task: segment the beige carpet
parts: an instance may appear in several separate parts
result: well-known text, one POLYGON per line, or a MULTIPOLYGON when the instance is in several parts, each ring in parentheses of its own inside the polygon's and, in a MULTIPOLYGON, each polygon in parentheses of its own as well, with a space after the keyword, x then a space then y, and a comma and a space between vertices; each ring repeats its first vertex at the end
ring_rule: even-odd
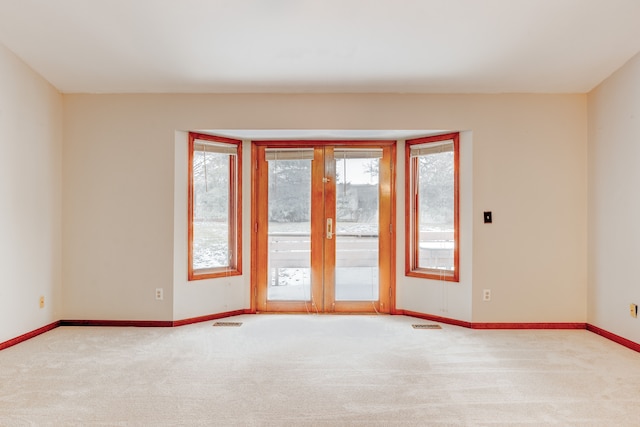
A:
POLYGON ((636 425, 640 414, 640 354, 586 331, 480 331, 445 325, 439 330, 413 329, 411 324, 431 322, 400 316, 245 315, 224 320, 244 322, 241 327, 212 327, 214 321, 175 328, 62 327, 0 352, 0 426, 58 425, 63 426, 195 426, 306 426, 375 425, 468 426, 501 425, 613 426, 636 425))

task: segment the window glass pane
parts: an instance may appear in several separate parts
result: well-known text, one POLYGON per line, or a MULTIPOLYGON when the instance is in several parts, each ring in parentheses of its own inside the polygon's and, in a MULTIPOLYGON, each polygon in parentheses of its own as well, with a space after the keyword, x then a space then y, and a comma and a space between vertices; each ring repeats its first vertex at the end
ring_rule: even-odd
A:
POLYGON ((236 156, 225 153, 202 151, 193 151, 193 262, 193 270, 216 268, 229 266, 233 248, 229 246, 232 240, 233 232, 231 225, 235 214, 231 205, 234 198, 230 191, 236 186, 231 185, 230 179, 232 170, 231 163, 236 160, 236 156))
POLYGON ((417 207, 418 217, 418 267, 423 268, 447 270, 454 270, 454 229, 455 225, 454 182, 454 151, 445 151, 437 153, 419 156, 417 173, 418 193, 417 207))

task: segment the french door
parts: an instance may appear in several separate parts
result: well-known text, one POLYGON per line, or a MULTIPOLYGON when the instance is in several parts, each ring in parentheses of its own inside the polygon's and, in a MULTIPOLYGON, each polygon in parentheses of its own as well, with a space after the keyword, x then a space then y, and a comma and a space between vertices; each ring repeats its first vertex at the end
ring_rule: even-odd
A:
POLYGON ((252 202, 253 237, 252 242, 252 308, 262 312, 307 312, 311 313, 346 312, 390 312, 393 299, 394 242, 392 225, 394 216, 392 166, 395 159, 395 144, 388 142, 306 142, 254 143, 252 152, 254 160, 252 202))

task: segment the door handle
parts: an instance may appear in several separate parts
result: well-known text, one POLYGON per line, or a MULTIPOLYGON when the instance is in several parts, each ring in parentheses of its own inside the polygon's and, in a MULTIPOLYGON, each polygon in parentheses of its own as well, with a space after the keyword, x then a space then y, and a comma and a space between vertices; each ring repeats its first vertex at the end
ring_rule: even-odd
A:
POLYGON ((333 235, 333 222, 332 218, 327 218, 326 233, 327 240, 328 239, 332 239, 333 235))

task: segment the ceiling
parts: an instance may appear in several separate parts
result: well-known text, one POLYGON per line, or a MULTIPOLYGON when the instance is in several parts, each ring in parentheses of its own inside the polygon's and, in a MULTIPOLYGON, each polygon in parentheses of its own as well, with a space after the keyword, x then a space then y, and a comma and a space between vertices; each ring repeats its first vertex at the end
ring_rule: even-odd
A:
POLYGON ((18 0, 0 0, 0 41, 63 93, 238 93, 261 92, 305 93, 348 92, 477 93, 527 92, 532 93, 586 93, 640 51, 640 0, 18 0))

